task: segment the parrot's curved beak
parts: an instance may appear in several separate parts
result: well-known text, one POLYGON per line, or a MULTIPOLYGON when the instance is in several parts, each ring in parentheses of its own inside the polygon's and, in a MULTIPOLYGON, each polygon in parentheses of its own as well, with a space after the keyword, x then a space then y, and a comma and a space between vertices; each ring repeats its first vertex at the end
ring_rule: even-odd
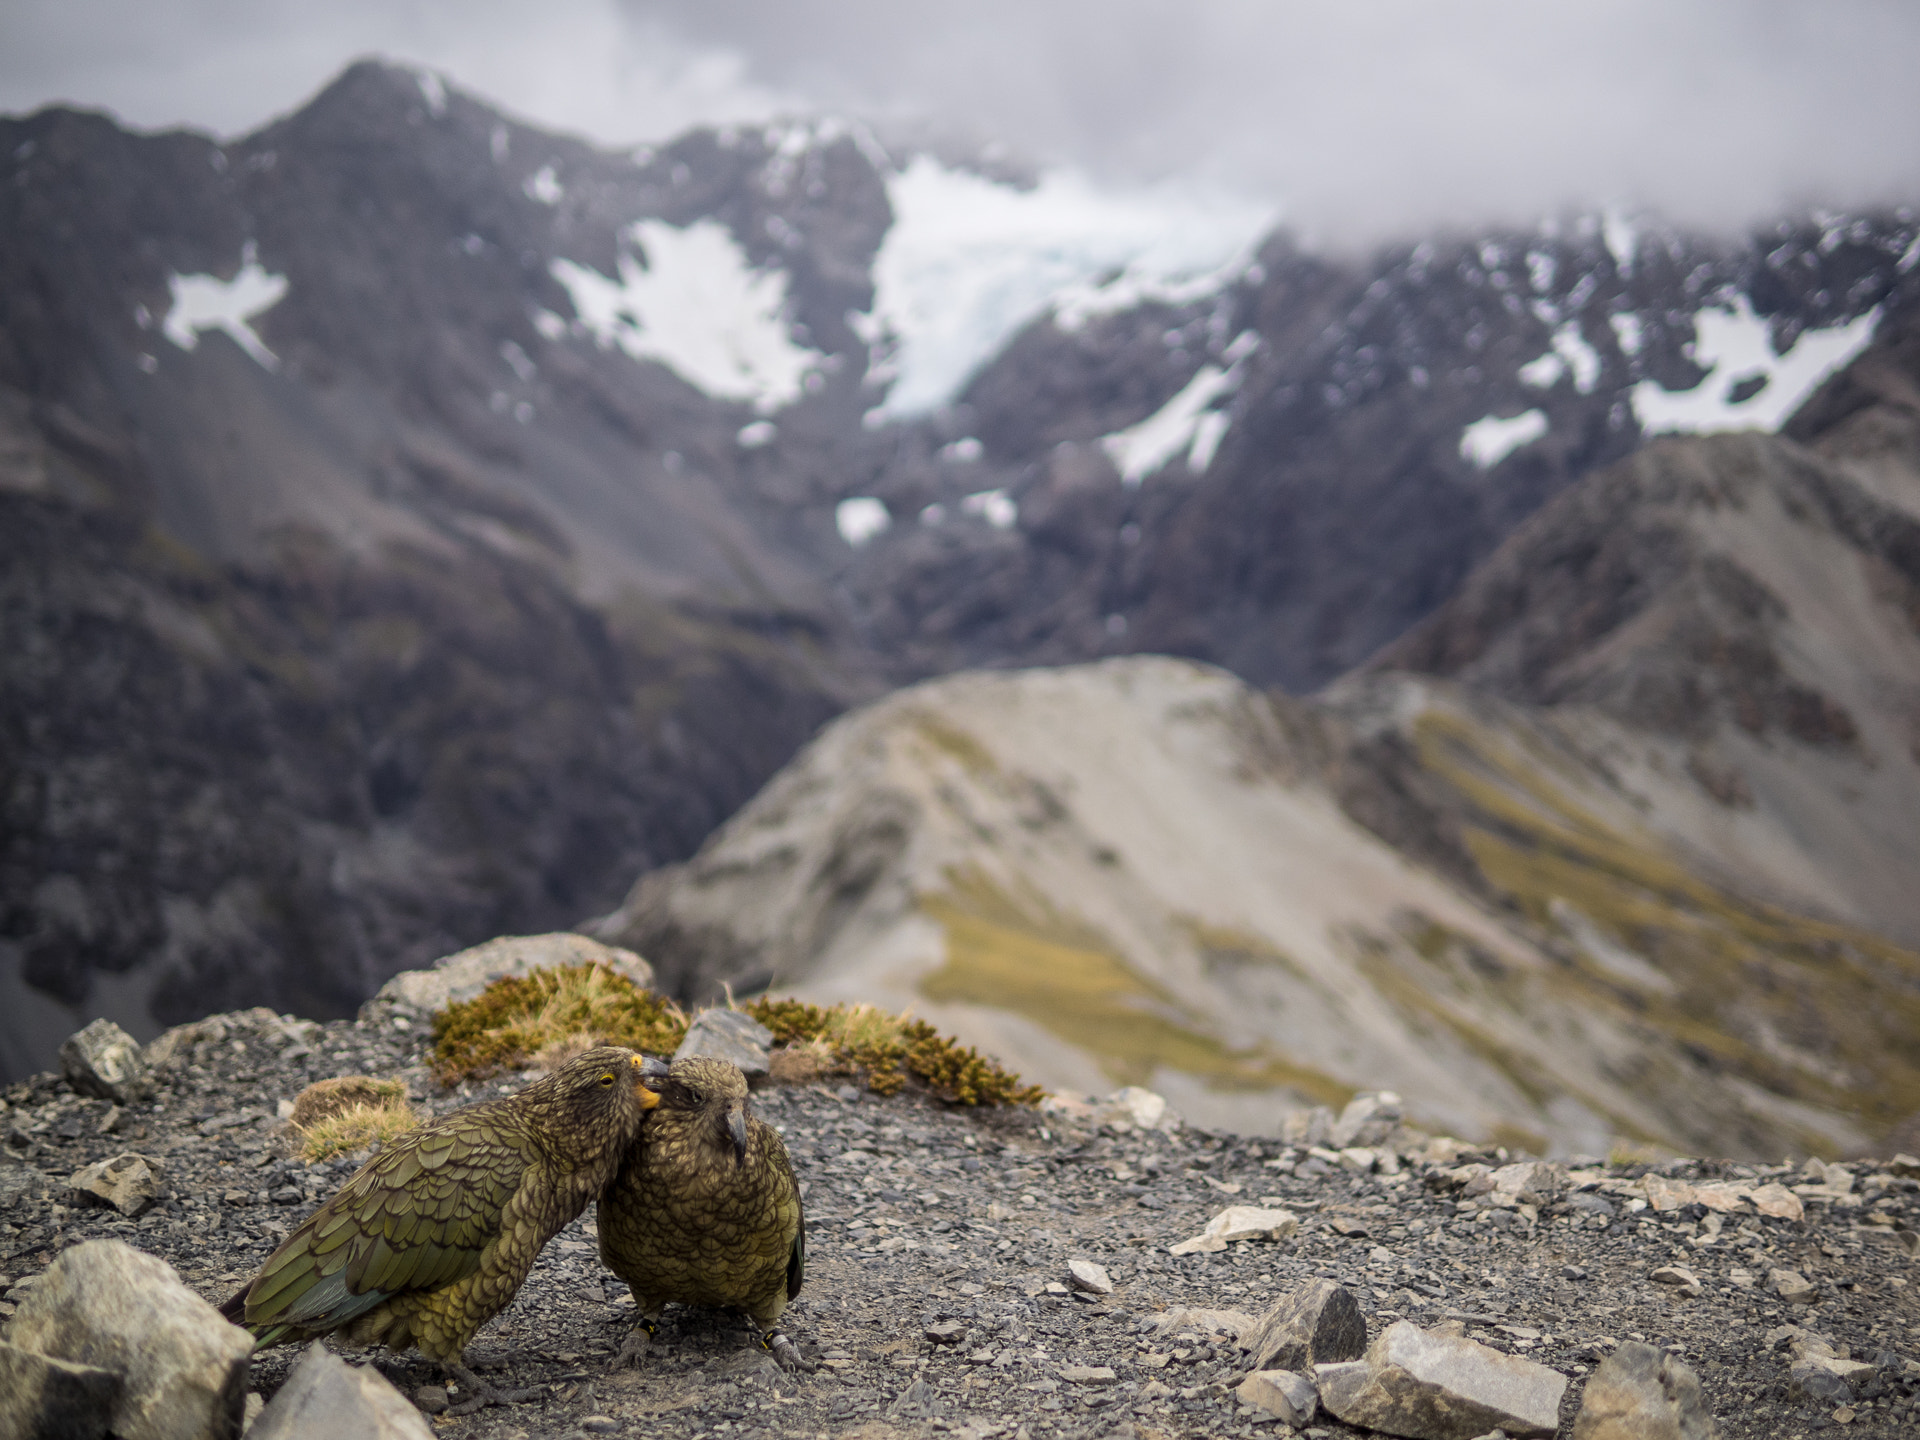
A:
POLYGON ((649 1110, 656 1107, 660 1102, 659 1094, 647 1086, 646 1081, 651 1077, 647 1068, 650 1063, 644 1056, 635 1055, 632 1061, 636 1074, 634 1092, 643 1110, 649 1110))
POLYGON ((748 1132, 744 1110, 737 1106, 729 1110, 727 1123, 735 1154, 737 1165, 743 1165, 747 1146, 748 1132))

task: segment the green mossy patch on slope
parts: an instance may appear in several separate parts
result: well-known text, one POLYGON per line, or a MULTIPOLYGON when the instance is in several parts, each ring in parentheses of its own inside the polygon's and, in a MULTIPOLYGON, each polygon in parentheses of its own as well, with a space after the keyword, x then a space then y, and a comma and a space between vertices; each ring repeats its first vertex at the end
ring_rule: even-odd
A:
POLYGON ((947 890, 920 899, 921 910, 942 927, 946 942, 946 963, 920 982, 921 993, 935 1002, 975 1004, 1019 1014, 1094 1057, 1117 1084, 1145 1084, 1160 1067, 1188 1073, 1221 1090, 1253 1090, 1287 1087, 1320 1103, 1342 1104, 1354 1089, 1264 1050, 1231 1050, 1166 989, 1133 970, 1099 929, 1058 911, 1034 890, 1010 893, 976 869, 950 871, 947 890))
POLYGON ((1413 736, 1423 767, 1464 800, 1463 839, 1489 886, 1541 930, 1567 938, 1555 912, 1556 902, 1573 907, 1608 938, 1652 964, 1672 988, 1637 986, 1584 965, 1555 972, 1547 979, 1663 1035, 1699 1064, 1739 1077, 1787 1099, 1851 1116, 1871 1135, 1920 1110, 1920 955, 1864 932, 1745 898, 1702 878, 1651 834, 1626 832, 1598 817, 1552 778, 1550 759, 1448 714, 1430 711, 1417 722, 1413 736))

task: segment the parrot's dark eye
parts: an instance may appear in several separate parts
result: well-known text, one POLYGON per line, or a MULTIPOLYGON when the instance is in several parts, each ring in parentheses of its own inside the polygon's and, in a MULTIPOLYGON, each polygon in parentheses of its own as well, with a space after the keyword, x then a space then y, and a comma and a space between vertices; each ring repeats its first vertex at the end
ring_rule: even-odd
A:
POLYGON ((609 1072, 603 1074, 600 1078, 599 1083, 603 1086, 612 1086, 615 1081, 615 1077, 613 1073, 609 1072))

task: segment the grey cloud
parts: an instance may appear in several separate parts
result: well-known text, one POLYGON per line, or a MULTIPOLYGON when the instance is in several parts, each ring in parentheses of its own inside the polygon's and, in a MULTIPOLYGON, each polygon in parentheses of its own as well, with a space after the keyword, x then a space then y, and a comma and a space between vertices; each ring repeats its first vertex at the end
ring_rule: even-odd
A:
POLYGON ((1620 199, 1696 222, 1738 221, 1792 202, 1920 199, 1920 90, 1906 78, 1920 49, 1920 7, 1892 0, 1583 0, 1356 0, 1335 4, 1296 0, 978 0, 964 7, 924 0, 631 0, 628 11, 667 23, 694 41, 737 49, 752 75, 850 108, 940 116, 1037 151, 1136 178, 1198 168, 1279 201, 1309 227, 1338 234, 1495 217, 1530 218, 1562 206, 1620 199))
POLYGON ((428 65, 529 119, 615 143, 660 138, 687 124, 822 107, 884 119, 915 118, 1118 179, 1197 178, 1273 201, 1315 235, 1355 239, 1439 224, 1530 219, 1569 205, 1635 202, 1692 223, 1739 223, 1791 204, 1920 201, 1920 92, 1909 76, 1920 47, 1920 7, 1902 0, 1042 0, 546 0, 536 8, 511 0, 332 0, 69 0, 69 4, 0 6, 0 109, 19 111, 53 99, 106 106, 143 128, 185 123, 235 134, 297 105, 353 57, 373 52, 428 65))

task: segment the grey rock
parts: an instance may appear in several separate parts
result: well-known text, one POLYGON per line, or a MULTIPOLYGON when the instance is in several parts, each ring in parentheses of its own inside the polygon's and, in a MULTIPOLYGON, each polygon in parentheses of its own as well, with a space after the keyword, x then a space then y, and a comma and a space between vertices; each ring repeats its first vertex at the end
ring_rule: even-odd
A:
POLYGON ((1057 1372, 1061 1380, 1071 1384, 1098 1386, 1113 1385, 1117 1379, 1117 1372, 1111 1366, 1094 1366, 1073 1365, 1063 1367, 1057 1372))
POLYGON ((1113 1292, 1113 1283, 1106 1269, 1097 1263, 1086 1259, 1071 1259, 1069 1263, 1069 1284, 1074 1288, 1098 1295, 1107 1295, 1113 1292))
POLYGON ((431 1440, 435 1432, 416 1408, 375 1369, 348 1365, 315 1340, 309 1347, 250 1431, 247 1440, 330 1440, 351 1435, 358 1440, 431 1440))
POLYGON ((1337 1150, 1355 1146, 1377 1146, 1390 1135, 1402 1115, 1402 1103, 1399 1096, 1390 1091, 1355 1095, 1331 1126, 1325 1143, 1337 1150))
POLYGON ((1679 1359, 1641 1342, 1626 1342, 1598 1366, 1587 1383, 1572 1433, 1572 1440, 1715 1440, 1721 1433, 1703 1398, 1698 1376, 1679 1359))
POLYGON ((1318 1364, 1355 1360, 1365 1352, 1367 1341, 1365 1320, 1352 1293, 1329 1280, 1317 1279, 1301 1285, 1271 1306, 1251 1332, 1241 1335, 1240 1346, 1249 1351, 1252 1370, 1278 1369, 1305 1372, 1318 1364))
POLYGON ((1513 1437, 1551 1437, 1558 1428, 1560 1403, 1569 1381, 1547 1366, 1499 1352, 1464 1337, 1426 1331, 1408 1321, 1398 1321, 1377 1337, 1361 1361, 1316 1366, 1314 1376, 1322 1403, 1329 1412, 1346 1422, 1417 1440, 1472 1440, 1497 1427, 1513 1437))
POLYGON ((1684 1265, 1669 1264, 1656 1267, 1649 1276, 1655 1283, 1675 1287, 1683 1297, 1696 1298, 1703 1294, 1703 1286, 1694 1271, 1684 1265))
POLYGON ((1818 1299, 1818 1289, 1797 1271, 1783 1268, 1774 1268, 1769 1271, 1766 1287, 1787 1304, 1810 1304, 1818 1299))
POLYGON ((1853 1388, 1846 1378, 1813 1358, 1796 1362, 1790 1369, 1788 1383, 1788 1400, 1798 1403, 1815 1403, 1823 1405, 1841 1405, 1853 1400, 1853 1388))
POLYGON ((536 968, 602 963, 643 989, 653 987, 653 969, 639 954, 571 932, 555 932, 541 935, 500 937, 438 959, 429 968, 399 973, 386 982, 368 1005, 391 1005, 429 1013, 475 998, 492 982, 506 976, 521 976, 536 968))
POLYGON ((186 1286, 166 1263, 116 1240, 94 1240, 62 1252, 21 1304, 6 1337, 14 1344, 52 1358, 76 1361, 112 1370, 125 1378, 125 1389, 111 1429, 123 1440, 192 1440, 239 1435, 253 1337, 224 1321, 215 1308, 186 1286))
POLYGON ((1327 1106, 1316 1107, 1288 1112, 1282 1123, 1281 1137, 1286 1143, 1296 1145, 1324 1146, 1330 1138, 1336 1118, 1327 1106))
POLYGON ((137 1216, 165 1195, 167 1190, 165 1165, 159 1159, 130 1152, 80 1168, 69 1178, 68 1189, 76 1196, 87 1197, 106 1203, 127 1216, 137 1216))
POLYGON ((0 1435, 26 1440, 91 1440, 108 1435, 123 1389, 122 1377, 110 1370, 42 1355, 0 1340, 0 1435))
POLYGON ((49 1188, 47 1177, 33 1166, 0 1156, 0 1212, 25 1202, 38 1198, 49 1188))
POLYGON ((677 1060, 697 1056, 732 1061, 750 1079, 768 1074, 769 1068, 769 1049, 773 1041, 772 1032, 743 1012, 720 1008, 703 1011, 694 1019, 673 1058, 677 1060))
POLYGON ((1287 1369, 1256 1370, 1243 1379, 1236 1391, 1238 1398, 1291 1426, 1302 1427, 1310 1423, 1318 1410, 1318 1396, 1313 1384, 1306 1376, 1287 1369))
POLYGON ((121 1103, 150 1098, 155 1090, 138 1041, 110 1020, 97 1019, 64 1041, 59 1052, 63 1075, 76 1092, 121 1103))

